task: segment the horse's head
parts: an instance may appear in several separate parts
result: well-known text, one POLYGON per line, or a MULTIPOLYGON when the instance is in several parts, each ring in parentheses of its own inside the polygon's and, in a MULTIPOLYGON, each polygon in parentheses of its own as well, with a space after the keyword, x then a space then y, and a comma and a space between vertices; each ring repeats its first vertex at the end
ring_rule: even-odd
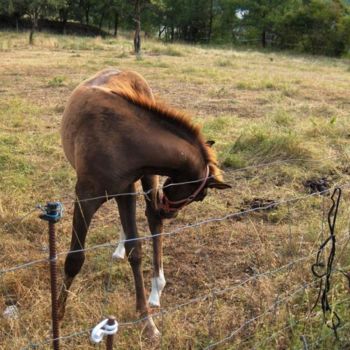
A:
MULTIPOLYGON (((216 164, 212 164, 208 163, 203 171, 203 175, 197 180, 185 182, 174 182, 171 177, 167 178, 163 186, 163 194, 159 198, 159 213, 162 218, 173 218, 177 216, 179 210, 191 203, 195 201, 203 201, 208 192, 208 188, 212 188, 221 190, 224 189, 231 188, 230 185, 223 182, 216 164)), ((211 141, 208 141, 206 146, 210 147, 215 142, 211 141)))

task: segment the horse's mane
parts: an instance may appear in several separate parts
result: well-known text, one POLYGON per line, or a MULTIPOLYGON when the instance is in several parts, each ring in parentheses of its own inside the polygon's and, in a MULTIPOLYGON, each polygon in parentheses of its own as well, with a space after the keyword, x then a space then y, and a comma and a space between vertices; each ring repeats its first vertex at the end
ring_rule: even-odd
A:
POLYGON ((190 116, 184 112, 170 107, 164 103, 159 101, 156 101, 132 85, 127 83, 124 81, 114 81, 111 92, 116 94, 124 98, 130 102, 138 106, 151 112, 157 116, 167 120, 171 124, 178 128, 185 133, 190 136, 192 140, 197 140, 204 158, 210 169, 210 175, 215 177, 217 179, 222 181, 222 177, 220 169, 218 167, 218 162, 216 154, 206 143, 199 126, 193 123, 190 116))

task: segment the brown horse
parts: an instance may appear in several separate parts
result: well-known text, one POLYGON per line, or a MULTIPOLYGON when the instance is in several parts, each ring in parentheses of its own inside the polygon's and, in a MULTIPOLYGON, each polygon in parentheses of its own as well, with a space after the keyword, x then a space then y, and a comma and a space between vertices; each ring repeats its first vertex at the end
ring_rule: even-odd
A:
POLYGON ((124 258, 125 250, 134 275, 136 294, 136 307, 142 316, 147 316, 147 326, 152 336, 159 334, 149 313, 143 282, 141 241, 134 239, 138 237, 135 217, 136 199, 134 195, 115 195, 135 192, 135 182, 141 178, 143 190, 150 194, 146 197, 146 213, 150 231, 153 236, 153 254, 154 274, 149 304, 153 306, 160 306, 160 295, 165 285, 162 263, 162 237, 163 219, 174 217, 181 208, 194 201, 203 200, 207 193, 207 188, 224 189, 230 187, 222 181, 215 156, 210 147, 211 143, 205 142, 198 127, 193 125, 187 116, 155 101, 151 89, 143 78, 135 72, 107 69, 98 73, 78 86, 71 95, 64 112, 61 131, 63 147, 67 158, 77 172, 76 197, 74 212, 71 246, 65 262, 65 278, 59 299, 59 315, 63 319, 68 290, 83 264, 85 239, 93 215, 106 200, 115 199, 118 206, 122 226, 121 239, 127 242, 120 242, 113 256, 124 258), (158 188, 158 175, 169 176, 163 187, 162 195, 158 188))

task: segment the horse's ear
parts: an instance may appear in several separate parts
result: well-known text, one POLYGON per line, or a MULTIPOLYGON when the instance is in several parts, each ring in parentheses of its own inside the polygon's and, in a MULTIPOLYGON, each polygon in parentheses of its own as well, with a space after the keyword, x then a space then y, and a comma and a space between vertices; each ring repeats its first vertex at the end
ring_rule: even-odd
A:
POLYGON ((210 188, 221 189, 219 190, 225 189, 232 188, 232 186, 223 182, 212 177, 211 179, 210 177, 207 183, 207 187, 210 188))
POLYGON ((206 140, 206 144, 208 147, 212 147, 215 143, 216 142, 212 140, 208 140, 207 142, 206 140))

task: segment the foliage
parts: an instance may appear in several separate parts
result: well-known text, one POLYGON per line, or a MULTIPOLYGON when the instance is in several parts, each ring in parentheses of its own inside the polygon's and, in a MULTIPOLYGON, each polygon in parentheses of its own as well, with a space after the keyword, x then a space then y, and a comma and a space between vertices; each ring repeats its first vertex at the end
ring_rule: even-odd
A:
POLYGON ((35 28, 39 19, 48 18, 58 20, 61 24, 61 31, 65 34, 66 22, 71 21, 78 22, 85 25, 92 25, 105 30, 116 36, 120 27, 126 30, 134 30, 139 16, 136 12, 136 3, 140 3, 140 16, 141 28, 147 35, 156 35, 163 40, 172 42, 176 40, 192 42, 200 42, 229 43, 297 50, 303 52, 336 56, 340 56, 349 52, 350 44, 350 2, 343 0, 160 0, 142 0, 136 1, 108 0, 0 0, 0 13, 15 19, 17 30, 21 19, 28 15, 35 28))
POLYGON ((349 23, 349 13, 347 7, 339 1, 310 0, 312 1, 305 2, 294 11, 289 12, 283 19, 280 24, 280 46, 283 48, 289 45, 297 47, 301 50, 315 54, 322 54, 338 56, 349 49, 350 40, 349 23))

